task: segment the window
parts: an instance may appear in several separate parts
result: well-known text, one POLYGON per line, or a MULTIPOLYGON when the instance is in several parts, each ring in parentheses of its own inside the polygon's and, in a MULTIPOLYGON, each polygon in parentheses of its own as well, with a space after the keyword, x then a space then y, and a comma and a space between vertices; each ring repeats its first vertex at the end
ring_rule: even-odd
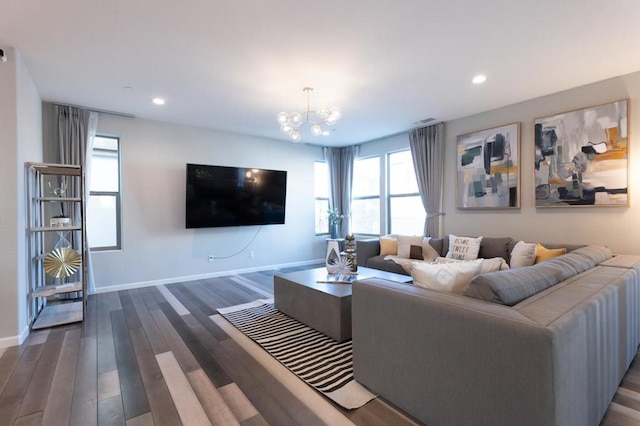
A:
POLYGON ((424 229, 425 213, 424 208, 419 193, 410 149, 388 154, 388 190, 389 222, 390 232, 397 234, 414 235, 422 235, 424 229))
POLYGON ((100 250, 117 249, 121 248, 120 227, 120 170, 119 137, 95 136, 92 157, 90 183, 90 193, 87 205, 87 233, 89 241, 89 245, 92 250, 100 250))
POLYGON ((316 161, 314 165, 315 201, 315 234, 327 234, 329 231, 328 225, 329 195, 330 194, 329 183, 328 166, 326 162, 316 161))
POLYGON ((374 157, 355 159, 354 165, 351 211, 351 227, 353 233, 380 235, 380 158, 376 156, 374 157))

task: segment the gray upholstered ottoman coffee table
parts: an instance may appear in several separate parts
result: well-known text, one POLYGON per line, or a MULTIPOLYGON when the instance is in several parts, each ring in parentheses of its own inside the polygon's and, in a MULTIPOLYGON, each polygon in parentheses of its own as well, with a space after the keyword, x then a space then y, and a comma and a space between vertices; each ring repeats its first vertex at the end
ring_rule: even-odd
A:
MULTIPOLYGON (((340 342, 350 339, 352 335, 351 330, 351 284, 317 282, 327 280, 327 271, 325 267, 282 274, 275 274, 274 279, 274 290, 275 308, 284 313, 340 342)), ((357 280, 368 278, 377 277, 405 283, 411 281, 411 276, 397 274, 359 266, 357 280)))

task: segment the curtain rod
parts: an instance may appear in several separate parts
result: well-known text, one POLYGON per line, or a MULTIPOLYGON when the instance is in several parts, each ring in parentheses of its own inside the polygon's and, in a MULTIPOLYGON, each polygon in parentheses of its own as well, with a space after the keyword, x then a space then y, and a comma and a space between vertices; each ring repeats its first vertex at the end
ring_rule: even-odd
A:
POLYGON ((101 109, 91 108, 81 106, 72 104, 66 104, 54 102, 53 104, 59 106, 65 106, 78 108, 85 109, 89 110, 93 112, 108 114, 118 116, 129 118, 135 118, 134 114, 125 113, 113 111, 101 109))

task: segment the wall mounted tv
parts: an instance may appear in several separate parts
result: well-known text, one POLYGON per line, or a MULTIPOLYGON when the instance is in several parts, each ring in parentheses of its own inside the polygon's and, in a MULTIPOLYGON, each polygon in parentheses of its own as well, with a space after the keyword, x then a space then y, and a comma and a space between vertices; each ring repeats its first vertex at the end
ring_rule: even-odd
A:
POLYGON ((278 224, 285 224, 285 211, 287 171, 208 165, 186 164, 186 228, 223 227, 278 224))

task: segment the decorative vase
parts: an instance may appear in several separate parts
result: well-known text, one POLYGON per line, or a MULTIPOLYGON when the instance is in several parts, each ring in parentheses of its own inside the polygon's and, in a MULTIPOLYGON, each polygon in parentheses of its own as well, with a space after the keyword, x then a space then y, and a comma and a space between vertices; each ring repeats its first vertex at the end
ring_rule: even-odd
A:
POLYGON ((340 268, 336 265, 340 257, 339 253, 340 249, 339 246, 338 241, 332 240, 327 241, 326 265, 328 273, 331 274, 335 273, 340 268))
POLYGON ((340 230, 340 223, 338 222, 334 223, 331 223, 329 226, 330 234, 330 238, 333 239, 337 239, 339 238, 340 230))

